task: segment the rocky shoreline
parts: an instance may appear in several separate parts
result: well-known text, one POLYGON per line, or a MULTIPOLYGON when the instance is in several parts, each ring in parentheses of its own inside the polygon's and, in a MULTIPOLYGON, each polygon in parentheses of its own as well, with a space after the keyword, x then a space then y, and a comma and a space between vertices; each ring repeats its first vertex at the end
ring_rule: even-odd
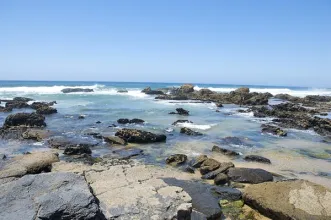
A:
MULTIPOLYGON (((232 162, 222 162, 206 155, 189 158, 186 154, 174 154, 163 159, 167 166, 163 167, 142 163, 134 157, 145 152, 138 145, 168 141, 166 135, 138 129, 124 128, 118 129, 114 136, 96 133, 88 133, 97 140, 104 140, 110 147, 116 145, 123 148, 113 151, 116 156, 92 157, 93 144, 56 136, 53 131, 48 131, 45 119, 48 115, 57 113, 56 102, 34 102, 31 98, 17 97, 11 100, 0 100, 6 103, 4 107, 0 107, 0 112, 10 112, 14 109, 30 109, 34 111, 30 113, 15 113, 7 116, 0 130, 0 138, 24 141, 45 141, 50 148, 48 152, 27 152, 22 155, 2 155, 0 159, 0 201, 1 219, 217 219, 331 219, 331 190, 305 180, 289 179, 263 169, 238 167, 232 162), (66 155, 65 161, 59 154, 66 155)), ((254 114, 257 118, 273 118, 271 122, 261 126, 261 133, 266 133, 286 138, 289 128, 314 131, 328 141, 331 137, 331 119, 320 117, 331 111, 331 98, 326 96, 309 96, 301 98, 283 94, 273 96, 269 93, 255 93, 246 88, 241 88, 229 93, 217 93, 207 89, 195 91, 193 85, 186 84, 178 88, 153 89, 149 87, 141 91, 148 95, 155 96, 155 100, 188 100, 198 102, 213 102, 219 109, 225 104, 234 104, 245 107, 241 112, 254 114), (268 105, 270 97, 283 100, 280 104, 268 105)), ((272 161, 259 155, 241 155, 237 152, 212 144, 209 150, 233 159, 240 157, 247 161, 272 165, 272 161)), ((181 135, 196 136, 207 135, 183 126, 180 131, 181 135)), ((143 124, 145 120, 120 118, 117 124, 143 124)), ((222 143, 242 144, 243 140, 236 137, 224 137, 222 143)), ((169 112, 189 119, 190 112, 182 108, 177 108, 175 112, 169 112)), ((63 93, 78 92, 94 92, 86 89, 74 90, 68 89, 63 93)), ((193 123, 189 120, 180 119, 173 123, 193 123)))

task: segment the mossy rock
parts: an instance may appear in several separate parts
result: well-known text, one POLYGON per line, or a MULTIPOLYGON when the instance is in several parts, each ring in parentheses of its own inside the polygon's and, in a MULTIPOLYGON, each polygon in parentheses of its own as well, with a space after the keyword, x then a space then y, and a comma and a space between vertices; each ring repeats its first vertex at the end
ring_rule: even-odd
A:
POLYGON ((242 200, 232 201, 224 200, 220 200, 219 203, 220 207, 221 206, 223 214, 226 216, 236 218, 234 219, 238 219, 239 217, 242 213, 242 207, 244 206, 244 202, 242 200))

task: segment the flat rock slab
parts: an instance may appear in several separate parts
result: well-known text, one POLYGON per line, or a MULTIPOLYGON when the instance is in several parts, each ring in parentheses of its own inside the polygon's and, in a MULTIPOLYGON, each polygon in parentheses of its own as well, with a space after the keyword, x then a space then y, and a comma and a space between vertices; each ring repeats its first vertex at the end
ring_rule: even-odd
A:
POLYGON ((246 203, 257 209, 263 214, 273 219, 287 220, 288 219, 313 220, 327 220, 331 219, 331 191, 325 187, 303 180, 293 180, 289 181, 264 183, 248 186, 245 190, 243 197, 246 203))
POLYGON ((19 155, 9 160, 4 162, 0 167, 0 183, 6 182, 5 179, 17 178, 23 176, 27 174, 34 174, 39 173, 43 171, 50 171, 52 163, 59 161, 58 154, 51 152, 37 152, 23 155, 19 155))
MULTIPOLYGON (((183 207, 192 206, 190 195, 185 192, 181 187, 175 186, 171 186, 161 179, 156 177, 160 175, 158 170, 150 166, 140 165, 136 166, 124 165, 116 165, 103 170, 91 170, 85 172, 85 176, 92 189, 94 194, 98 199, 100 203, 100 209, 107 219, 172 219, 176 217, 179 212, 178 208, 183 207)), ((184 213, 182 209, 180 213, 184 213)))
POLYGON ((27 175, 15 181, 1 185, 0 190, 0 206, 1 214, 0 219, 30 220, 43 219, 98 219, 99 208, 94 197, 89 190, 89 188, 83 177, 72 173, 43 173, 45 174, 31 175, 27 175))
POLYGON ((273 177, 272 174, 267 171, 262 169, 242 168, 230 168, 227 173, 231 181, 236 182, 248 183, 255 184, 264 182, 273 181, 273 177))

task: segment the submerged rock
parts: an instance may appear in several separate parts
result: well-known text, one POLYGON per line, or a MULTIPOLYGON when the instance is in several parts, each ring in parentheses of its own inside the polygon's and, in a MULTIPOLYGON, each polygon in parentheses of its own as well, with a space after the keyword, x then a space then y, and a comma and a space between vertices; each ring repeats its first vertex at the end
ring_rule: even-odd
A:
POLYGON ((34 127, 42 127, 46 126, 45 119, 45 117, 39 114, 35 113, 18 113, 14 114, 8 115, 4 123, 4 128, 19 126, 34 127))
POLYGON ((115 135, 125 140, 130 143, 146 143, 161 142, 166 141, 166 136, 162 134, 154 134, 150 132, 134 129, 129 129, 123 128, 125 129, 118 130, 115 135))
POLYGON ((122 119, 118 119, 117 122, 120 124, 130 124, 128 123, 133 124, 141 124, 145 122, 144 120, 135 118, 131 120, 126 118, 120 118, 122 119))
POLYGON ((99 211, 96 199, 94 197, 91 193, 89 187, 82 176, 71 173, 43 173, 45 174, 33 175, 29 175, 25 176, 20 179, 13 182, 1 185, 0 190, 0 202, 1 218, 4 219, 26 220, 43 219, 85 219, 87 220, 98 219, 99 211))
POLYGON ((269 125, 263 125, 261 126, 262 128, 261 132, 264 133, 269 133, 275 135, 284 137, 287 136, 287 132, 286 132, 279 128, 275 126, 269 125))
POLYGON ((94 92, 94 91, 93 89, 81 88, 65 88, 67 89, 62 89, 61 92, 64 93, 68 93, 83 92, 94 92))
POLYGON ((33 99, 25 97, 15 97, 14 96, 13 101, 26 102, 33 101, 33 99))
POLYGON ((221 187, 214 187, 213 186, 212 191, 217 194, 219 198, 223 200, 234 201, 240 200, 242 197, 242 192, 240 190, 229 187, 224 187, 225 186, 221 187))
POLYGON ((109 143, 112 144, 125 145, 127 144, 126 141, 119 137, 115 136, 103 136, 104 140, 109 143))
POLYGON ((19 108, 18 109, 24 108, 28 108, 30 107, 29 104, 25 103, 27 102, 19 101, 8 101, 5 105, 6 108, 9 109, 19 108))
POLYGON ((172 166, 176 166, 184 163, 187 161, 187 156, 183 154, 175 154, 170 156, 166 159, 166 163, 172 165, 172 166))
POLYGON ((262 169, 242 168, 230 168, 227 174, 232 182, 250 183, 255 184, 264 182, 273 181, 273 177, 271 173, 262 169))
POLYGON ((177 125, 179 123, 194 123, 192 121, 186 120, 178 120, 173 123, 171 124, 173 125, 177 125))
POLYGON ((199 136, 203 135, 202 133, 194 131, 189 128, 185 127, 183 127, 182 129, 181 127, 180 133, 185 134, 191 136, 199 136))
POLYGON ((305 220, 318 219, 331 219, 331 210, 330 206, 331 202, 331 191, 322 186, 303 180, 289 180, 291 181, 274 182, 264 183, 253 185, 246 187, 243 196, 245 203, 255 208, 268 217, 274 219, 301 219, 305 220))
POLYGON ((262 163, 271 164, 271 161, 268 159, 264 157, 256 155, 248 155, 244 157, 244 160, 249 161, 257 162, 262 163))
POLYGON ((219 146, 214 145, 212 149, 213 152, 217 152, 228 156, 237 156, 240 154, 234 151, 219 147, 219 146))
POLYGON ((120 149, 112 151, 113 154, 117 154, 116 155, 115 157, 112 155, 105 155, 104 158, 114 158, 125 160, 129 159, 133 157, 138 156, 143 154, 143 150, 142 149, 134 148, 123 148, 125 149, 120 149))

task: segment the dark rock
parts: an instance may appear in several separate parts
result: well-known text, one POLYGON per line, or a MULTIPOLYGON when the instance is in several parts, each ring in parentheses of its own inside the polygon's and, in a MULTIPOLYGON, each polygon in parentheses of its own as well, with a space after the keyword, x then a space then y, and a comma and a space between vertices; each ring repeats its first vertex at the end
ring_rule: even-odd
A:
POLYGON ((94 132, 89 132, 87 133, 86 134, 86 135, 90 135, 97 139, 102 139, 103 137, 100 133, 94 132))
POLYGON ((287 132, 284 131, 278 127, 277 127, 270 125, 263 125, 261 126, 262 128, 261 132, 264 133, 269 133, 275 135, 284 137, 287 136, 287 132))
POLYGON ((0 190, 0 202, 1 218, 4 219, 26 220, 31 219, 57 219, 61 220, 68 219, 87 219, 85 220, 99 219, 99 208, 96 200, 90 191, 89 187, 83 176, 78 175, 71 173, 61 173, 54 172, 35 175, 27 175, 11 183, 1 185, 0 190))
POLYGON ((134 124, 141 124, 145 122, 144 120, 135 118, 129 121, 131 122, 129 123, 134 124))
POLYGON ((192 136, 199 136, 203 135, 202 133, 194 131, 188 128, 184 127, 182 129, 181 127, 180 133, 192 136))
POLYGON ((164 92, 163 91, 155 90, 152 90, 145 92, 145 94, 152 95, 164 95, 164 92))
POLYGON ((155 98, 155 99, 166 100, 188 100, 188 97, 186 95, 180 94, 182 95, 160 95, 156 97, 155 98))
POLYGON ((60 90, 63 92, 61 93, 68 93, 83 92, 94 92, 94 90, 92 89, 76 88, 68 88, 60 90))
POLYGON ((182 108, 176 108, 177 114, 182 115, 187 115, 185 116, 189 115, 189 111, 186 110, 182 108))
MULTIPOLYGON (((123 148, 125 149, 120 149, 112 151, 113 153, 119 155, 115 158, 126 160, 136 156, 138 156, 142 154, 143 154, 143 150, 142 149, 134 148, 123 148)), ((104 158, 108 158, 106 155, 104 158)))
POLYGON ((327 96, 313 95, 309 95, 305 97, 304 100, 311 102, 331 102, 331 96, 327 96))
POLYGON ((223 107, 223 104, 221 103, 216 103, 216 106, 220 108, 221 107, 223 107))
POLYGON ((192 159, 189 163, 193 168, 200 168, 202 163, 209 158, 205 155, 201 155, 197 157, 192 159))
POLYGON ((116 93, 127 93, 129 92, 125 89, 120 89, 116 91, 118 92, 116 93))
POLYGON ((85 119, 85 116, 84 115, 80 115, 79 114, 78 119, 85 119))
POLYGON ((34 129, 27 129, 26 131, 22 133, 22 138, 25 139, 40 141, 41 141, 49 137, 50 136, 50 132, 48 130, 34 129))
POLYGON ((240 168, 230 168, 227 174, 232 182, 250 183, 255 184, 264 182, 273 181, 273 177, 271 173, 262 169, 241 168, 240 168))
POLYGON ((124 128, 116 132, 115 136, 117 136, 125 140, 130 143, 146 143, 161 142, 166 141, 166 136, 162 134, 154 134, 150 132, 134 129, 128 129, 124 128))
POLYGON ((0 106, 0 112, 11 112, 12 110, 12 108, 11 108, 0 106))
POLYGON ((129 124, 135 124, 133 123, 137 124, 140 124, 145 122, 144 120, 135 118, 131 120, 130 120, 126 118, 120 118, 122 119, 118 119, 117 122, 120 124, 127 124, 131 123, 129 124))
POLYGON ((117 125, 113 124, 108 126, 109 128, 112 127, 117 127, 117 125))
POLYGON ((103 136, 104 140, 109 143, 112 144, 125 145, 127 144, 126 141, 119 137, 115 136, 103 136))
POLYGON ((243 160, 256 162, 263 163, 271 164, 271 161, 268 159, 264 157, 256 155, 248 155, 243 158, 245 159, 243 160))
POLYGON ((189 165, 188 165, 184 167, 183 170, 185 172, 191 173, 195 173, 195 168, 189 165))
POLYGON ((200 171, 201 174, 204 175, 210 172, 215 170, 220 167, 221 163, 213 159, 209 158, 207 159, 201 164, 200 171))
POLYGON ((34 101, 32 100, 34 99, 23 97, 17 97, 13 98, 13 101, 24 102, 34 101))
POLYGON ((229 179, 227 175, 223 173, 219 173, 214 179, 214 184, 217 185, 224 185, 228 183, 229 181, 229 179))
POLYGON ((301 98, 289 95, 290 94, 278 94, 274 96, 274 98, 281 99, 281 100, 285 100, 289 101, 294 102, 301 100, 301 98))
POLYGON ((234 167, 234 164, 231 162, 223 162, 225 163, 220 163, 218 168, 212 171, 205 174, 200 178, 205 179, 214 179, 217 175, 221 173, 225 173, 228 169, 234 167))
POLYGON ((215 145, 216 146, 213 146, 212 150, 213 152, 217 152, 228 156, 237 156, 240 154, 234 151, 219 147, 215 145))
POLYGON ((45 108, 50 106, 54 106, 52 105, 56 104, 56 101, 52 101, 54 102, 33 102, 30 106, 31 108, 36 110, 41 108, 45 108))
POLYGON ((147 87, 140 92, 145 93, 151 91, 151 88, 149 87, 147 87))
POLYGON ((213 187, 212 190, 215 194, 217 194, 220 199, 225 200, 223 199, 230 201, 236 201, 241 199, 242 197, 242 192, 240 190, 229 187, 213 187))
POLYGON ((7 158, 8 157, 4 154, 0 154, 0 159, 3 160, 7 158))
POLYGON ((325 112, 318 114, 321 116, 327 116, 329 114, 325 112))
POLYGON ((249 146, 249 144, 248 144, 241 140, 243 139, 236 137, 229 137, 231 136, 223 138, 222 137, 222 142, 223 144, 232 145, 242 145, 249 146))
POLYGON ((213 94, 214 92, 209 89, 200 89, 198 92, 199 95, 202 96, 213 94))
POLYGON ((120 118, 122 119, 118 119, 117 122, 120 124, 126 124, 130 123, 130 120, 125 118, 120 118))
POLYGON ((98 124, 103 123, 101 121, 97 121, 96 124, 98 124))
POLYGON ((93 153, 92 152, 88 145, 82 144, 76 144, 78 145, 71 144, 73 145, 68 145, 65 147, 64 154, 67 155, 81 155, 85 154, 89 155, 93 153))
POLYGON ((4 123, 4 128, 12 127, 17 126, 36 127, 42 127, 46 126, 45 119, 46 118, 42 115, 35 113, 18 113, 14 114, 8 115, 4 123))
POLYGON ((5 107, 8 109, 12 109, 17 108, 19 109, 24 108, 28 108, 30 107, 29 104, 25 103, 27 102, 17 101, 9 101, 11 102, 7 102, 5 105, 5 107))
POLYGON ((172 166, 176 166, 184 163, 187 161, 187 156, 183 154, 175 154, 170 156, 166 159, 166 163, 172 165, 172 166))
POLYGON ((48 107, 42 107, 37 109, 36 113, 44 115, 47 115, 57 113, 57 109, 47 106, 48 107))
MULTIPOLYGON (((171 124, 173 125, 177 125, 179 123, 194 123, 192 121, 186 120, 178 120, 173 123, 171 124)), ((169 112, 169 114, 170 114, 170 113, 169 112)))
POLYGON ((191 84, 185 84, 181 86, 179 90, 180 93, 190 93, 194 92, 194 86, 191 84))

